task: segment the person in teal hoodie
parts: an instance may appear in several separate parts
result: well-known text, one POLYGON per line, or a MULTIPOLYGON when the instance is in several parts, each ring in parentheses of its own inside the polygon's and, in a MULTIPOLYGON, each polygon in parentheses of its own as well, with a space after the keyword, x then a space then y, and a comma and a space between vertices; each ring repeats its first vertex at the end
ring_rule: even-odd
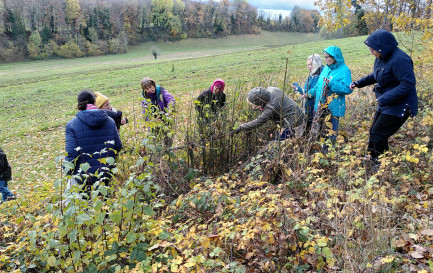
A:
POLYGON ((323 87, 325 86, 325 82, 329 81, 328 86, 328 93, 331 98, 331 101, 328 106, 331 113, 331 117, 332 129, 335 133, 330 136, 331 141, 335 141, 339 125, 339 119, 345 115, 346 106, 345 101, 345 96, 353 92, 350 86, 352 82, 351 73, 350 69, 346 65, 340 48, 335 46, 330 46, 323 51, 326 65, 320 74, 317 84, 308 91, 308 98, 315 98, 314 110, 316 114, 320 104, 324 104, 323 87))

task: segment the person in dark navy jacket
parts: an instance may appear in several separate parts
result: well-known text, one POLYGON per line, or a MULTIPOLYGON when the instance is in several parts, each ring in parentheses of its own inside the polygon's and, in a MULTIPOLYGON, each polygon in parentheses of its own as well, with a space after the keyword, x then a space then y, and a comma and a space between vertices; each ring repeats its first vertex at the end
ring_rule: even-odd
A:
POLYGON ((370 85, 375 84, 374 91, 376 96, 377 108, 372 125, 370 129, 370 135, 368 145, 368 151, 374 163, 377 163, 377 158, 385 151, 389 149, 388 140, 402 126, 409 116, 413 117, 417 114, 418 108, 418 100, 416 90, 416 82, 412 59, 404 52, 398 48, 398 43, 392 33, 382 29, 374 31, 366 40, 365 43, 369 49, 372 55, 376 57, 372 73, 351 84, 351 90, 356 87, 361 88, 370 85))
POLYGON ((114 162, 106 158, 115 158, 116 154, 120 151, 122 144, 114 120, 108 116, 106 112, 98 109, 95 105, 95 96, 92 91, 84 90, 78 96, 78 109, 79 111, 73 119, 67 123, 65 133, 65 149, 67 153, 65 161, 73 163, 74 168, 69 168, 69 174, 73 174, 76 183, 81 184, 91 185, 97 181, 102 181, 106 184, 108 180, 112 175, 111 170, 114 166, 114 162), (90 169, 82 168, 82 163, 89 163, 90 169))

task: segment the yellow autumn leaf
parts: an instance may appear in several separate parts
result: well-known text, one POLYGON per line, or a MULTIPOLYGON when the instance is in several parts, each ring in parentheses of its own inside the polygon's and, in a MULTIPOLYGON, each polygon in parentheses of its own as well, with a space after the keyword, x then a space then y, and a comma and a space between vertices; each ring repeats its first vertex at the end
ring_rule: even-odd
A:
POLYGON ((389 255, 387 256, 386 257, 381 259, 381 261, 383 264, 390 263, 394 260, 394 256, 389 255))
POLYGON ((206 249, 210 246, 210 239, 206 237, 204 238, 203 238, 201 242, 201 246, 205 247, 203 248, 206 249))

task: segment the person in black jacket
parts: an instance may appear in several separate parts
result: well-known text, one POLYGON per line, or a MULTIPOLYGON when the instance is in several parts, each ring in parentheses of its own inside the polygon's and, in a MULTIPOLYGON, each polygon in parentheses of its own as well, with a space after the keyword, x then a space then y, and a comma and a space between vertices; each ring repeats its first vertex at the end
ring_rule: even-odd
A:
POLYGON ((2 202, 10 200, 16 199, 16 197, 13 193, 9 191, 8 187, 8 183, 12 178, 12 173, 10 164, 8 162, 7 157, 3 150, 0 147, 0 192, 2 195, 2 202))
POLYGON ((196 108, 198 115, 200 123, 208 123, 216 115, 219 110, 225 106, 226 100, 226 94, 224 93, 225 83, 222 79, 216 79, 212 84, 210 88, 204 91, 197 97, 196 108))
POLYGON ((369 49, 372 55, 376 57, 372 73, 352 83, 349 88, 353 89, 356 87, 361 88, 370 85, 375 84, 374 90, 377 103, 377 108, 370 131, 368 146, 368 150, 373 164, 378 164, 377 159, 385 151, 389 149, 388 140, 402 126, 409 116, 415 116, 418 111, 418 100, 416 90, 416 80, 412 60, 407 54, 397 47, 398 43, 392 33, 382 29, 374 31, 366 40, 365 43, 369 49))
POLYGON ((119 111, 112 107, 108 98, 108 97, 99 92, 95 92, 94 94, 96 95, 95 104, 98 108, 105 111, 109 117, 110 117, 115 121, 117 129, 120 130, 120 126, 128 123, 128 119, 121 116, 123 115, 122 111, 119 111))

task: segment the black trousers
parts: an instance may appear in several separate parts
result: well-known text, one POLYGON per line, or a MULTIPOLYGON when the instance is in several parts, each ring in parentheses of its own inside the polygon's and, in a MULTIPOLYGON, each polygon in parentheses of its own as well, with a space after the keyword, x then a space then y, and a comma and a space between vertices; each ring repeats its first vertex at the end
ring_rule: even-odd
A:
POLYGON ((393 134, 397 132, 400 127, 402 126, 409 116, 408 112, 402 117, 398 117, 376 112, 374 118, 373 123, 370 129, 370 135, 368 145, 368 151, 373 159, 377 159, 384 151, 389 150, 388 140, 393 134))

